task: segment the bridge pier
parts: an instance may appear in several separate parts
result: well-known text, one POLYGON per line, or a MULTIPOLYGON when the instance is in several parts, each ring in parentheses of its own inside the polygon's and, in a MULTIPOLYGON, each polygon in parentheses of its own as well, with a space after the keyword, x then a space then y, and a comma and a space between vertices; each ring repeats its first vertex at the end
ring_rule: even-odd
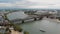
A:
POLYGON ((34 21, 38 20, 36 19, 38 18, 34 18, 34 21))
POLYGON ((47 16, 46 16, 47 18, 49 17, 47 16))
POLYGON ((42 20, 43 18, 44 17, 39 17, 39 20, 42 20))
POLYGON ((22 23, 24 23, 24 20, 22 20, 22 23))

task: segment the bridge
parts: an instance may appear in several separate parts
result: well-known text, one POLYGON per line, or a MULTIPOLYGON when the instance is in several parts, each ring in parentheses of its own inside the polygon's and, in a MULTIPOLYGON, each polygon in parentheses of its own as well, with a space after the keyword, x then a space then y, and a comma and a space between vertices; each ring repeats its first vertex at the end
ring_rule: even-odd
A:
POLYGON ((27 20, 33 19, 33 21, 40 20, 44 17, 40 16, 33 15, 35 16, 32 15, 29 15, 28 17, 21 19, 22 18, 18 19, 10 20, 12 22, 21 21, 21 23, 23 23, 27 20))
MULTIPOLYGON (((44 14, 46 15, 41 14, 43 15, 37 14, 34 14, 30 15, 27 17, 23 19, 19 18, 21 19, 17 19, 11 20, 12 22, 15 21, 21 21, 23 24, 25 20, 34 19, 35 22, 37 19, 37 17, 40 21, 44 16, 49 16, 51 14, 44 14)), ((5 14, 1 16, 6 20, 11 21, 7 18, 7 14, 17 12, 19 11, 14 11, 10 12, 10 11, 6 13, 3 13, 5 14)))

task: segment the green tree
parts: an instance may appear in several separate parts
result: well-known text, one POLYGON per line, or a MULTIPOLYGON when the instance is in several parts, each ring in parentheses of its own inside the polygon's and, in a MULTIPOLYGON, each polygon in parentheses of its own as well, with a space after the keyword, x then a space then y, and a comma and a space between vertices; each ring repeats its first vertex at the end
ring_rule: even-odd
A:
POLYGON ((2 34, 1 31, 0 34, 2 34))
POLYGON ((22 32, 22 28, 18 25, 14 25, 14 30, 17 31, 22 32))
POLYGON ((29 32, 25 31, 24 30, 24 34, 29 34, 29 32))

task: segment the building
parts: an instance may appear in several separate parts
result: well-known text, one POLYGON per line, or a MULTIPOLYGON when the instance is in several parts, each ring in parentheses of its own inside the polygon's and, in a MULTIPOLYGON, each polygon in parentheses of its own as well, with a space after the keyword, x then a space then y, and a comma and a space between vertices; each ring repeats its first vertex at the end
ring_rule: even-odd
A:
POLYGON ((57 11, 55 10, 53 11, 49 11, 49 14, 52 14, 48 17, 56 18, 57 14, 57 11))
POLYGON ((60 17, 60 11, 57 11, 57 17, 60 17))
POLYGON ((2 16, 0 16, 0 23, 3 23, 3 19, 4 20, 2 16))
POLYGON ((57 10, 57 13, 56 18, 60 20, 60 10, 57 10))
POLYGON ((47 15, 48 13, 48 11, 44 11, 40 10, 36 12, 33 14, 40 15, 47 15))
POLYGON ((15 23, 20 23, 21 21, 19 20, 23 19, 22 20, 28 17, 28 15, 27 15, 22 11, 17 12, 9 13, 7 16, 9 20, 15 23))

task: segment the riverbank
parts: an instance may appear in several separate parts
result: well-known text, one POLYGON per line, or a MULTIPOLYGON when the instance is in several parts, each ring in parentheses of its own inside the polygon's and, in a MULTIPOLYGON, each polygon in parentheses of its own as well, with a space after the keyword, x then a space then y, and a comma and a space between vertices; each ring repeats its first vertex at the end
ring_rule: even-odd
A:
POLYGON ((44 17, 44 21, 46 19, 47 20, 55 22, 60 22, 60 20, 58 19, 53 19, 44 17))
POLYGON ((11 34, 23 34, 23 32, 19 32, 17 31, 11 30, 11 34))

